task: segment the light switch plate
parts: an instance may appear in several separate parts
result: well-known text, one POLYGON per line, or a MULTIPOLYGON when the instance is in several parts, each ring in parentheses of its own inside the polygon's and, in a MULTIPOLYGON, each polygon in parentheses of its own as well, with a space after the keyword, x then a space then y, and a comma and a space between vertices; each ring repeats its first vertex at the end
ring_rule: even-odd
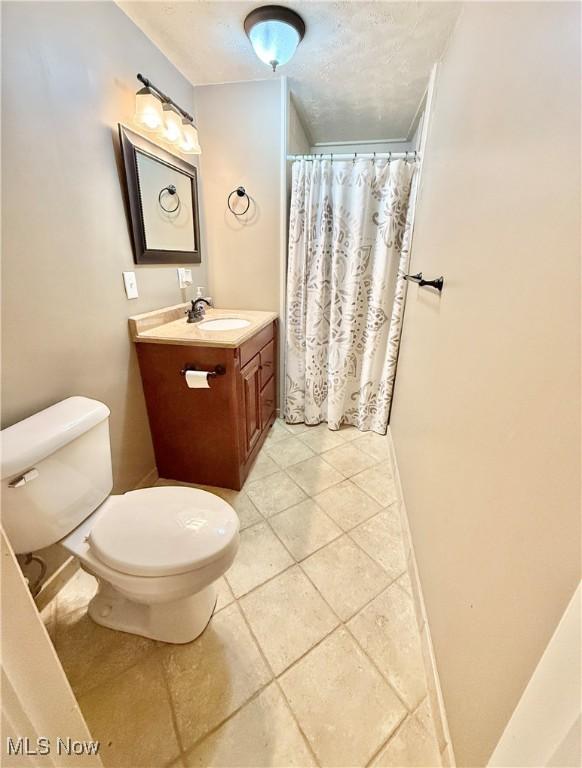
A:
POLYGON ((139 297, 136 276, 135 272, 132 271, 122 272, 124 281, 125 291, 128 299, 134 299, 139 297))
POLYGON ((178 268, 177 270, 179 286, 181 288, 185 288, 191 286, 193 281, 192 276, 192 270, 188 268, 178 268))

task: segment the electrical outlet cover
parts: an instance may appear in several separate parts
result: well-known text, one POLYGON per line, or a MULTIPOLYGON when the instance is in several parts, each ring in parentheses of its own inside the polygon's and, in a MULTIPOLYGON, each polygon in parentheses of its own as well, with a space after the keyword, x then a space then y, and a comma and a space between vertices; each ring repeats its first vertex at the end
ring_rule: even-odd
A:
POLYGON ((178 268, 177 270, 179 286, 181 288, 185 288, 191 286, 193 281, 192 276, 192 270, 188 268, 178 268))

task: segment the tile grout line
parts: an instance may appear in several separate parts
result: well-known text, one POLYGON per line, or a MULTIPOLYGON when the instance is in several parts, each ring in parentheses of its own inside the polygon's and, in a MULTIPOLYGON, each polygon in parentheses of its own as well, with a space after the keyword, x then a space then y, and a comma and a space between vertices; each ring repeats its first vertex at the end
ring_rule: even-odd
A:
POLYGON ((275 683, 283 699, 288 710, 297 726, 306 745, 308 750, 312 757, 316 766, 320 768, 321 764, 299 721, 293 710, 286 694, 280 682, 279 677, 275 677, 275 683))
MULTIPOLYGON (((160 652, 161 648, 154 646, 142 655, 135 661, 131 663, 121 671, 113 674, 95 685, 90 687, 85 690, 79 691, 69 682, 74 693, 78 703, 83 698, 89 694, 92 694, 102 687, 110 685, 123 675, 156 654, 160 652)), ((60 661, 59 653, 55 645, 55 650, 60 661)), ((109 631, 114 632, 119 631, 106 628, 109 631)), ((162 642, 152 640, 153 643, 162 642)))
MULTIPOLYGON (((171 689, 166 672, 165 666, 161 657, 162 655, 163 648, 159 648, 157 654, 160 658, 157 659, 167 695, 172 723, 179 751, 179 756, 183 764, 184 750, 176 713, 171 689)), ((168 765, 172 765, 172 761, 168 761, 168 765)))
POLYGON ((247 699, 243 702, 227 716, 225 717, 202 735, 197 738, 183 753, 183 759, 187 759, 201 743, 214 734, 223 726, 237 715, 244 707, 257 699, 269 686, 273 684, 274 679, 270 679, 268 682, 261 686, 247 699))
MULTIPOLYGON (((375 512, 368 518, 347 531, 341 528, 315 500, 312 496, 307 496, 307 498, 295 504, 293 504, 268 517, 264 517, 260 520, 244 528, 242 532, 247 531, 266 522, 270 530, 292 559, 293 563, 241 595, 237 597, 234 593, 233 589, 228 581, 228 570, 224 576, 229 588, 232 593, 235 600, 245 597, 284 573, 294 566, 299 564, 313 555, 344 536, 348 535, 350 531, 379 514, 386 510, 382 509, 375 512), (318 547, 300 560, 292 553, 270 522, 271 519, 309 500, 312 501, 320 512, 326 516, 340 531, 337 536, 318 547)), ((376 562, 370 555, 363 550, 360 550, 375 563, 376 562)), ((353 543, 361 549, 355 540, 353 543)), ((384 570, 383 566, 377 564, 384 570)), ((258 510, 261 515, 263 514, 258 510)))
MULTIPOLYGON (((219 730, 223 726, 237 715, 244 708, 249 704, 254 701, 271 685, 276 684, 282 695, 286 706, 291 708, 286 697, 278 684, 277 678, 260 644, 254 634, 239 603, 238 597, 234 601, 238 611, 247 627, 256 646, 267 667, 271 674, 271 678, 263 685, 258 688, 254 693, 227 716, 197 739, 186 749, 182 752, 181 757, 184 760, 204 741, 219 730)), ((307 741, 305 736, 297 722, 302 737, 307 741)), ((312 753, 311 745, 307 742, 309 752, 312 753)), ((292 718, 296 721, 295 716, 291 709, 292 718)), ((317 767, 320 763, 316 760, 317 767)))
MULTIPOLYGON (((342 480, 333 483, 315 494, 318 495, 347 480, 351 482, 354 486, 360 490, 369 498, 376 503, 383 509, 384 509, 396 502, 392 502, 388 505, 384 505, 376 499, 363 488, 353 481, 354 478, 369 470, 377 467, 383 463, 388 462, 392 465, 391 459, 388 458, 377 462, 366 469, 349 476, 346 476, 341 472, 327 462, 324 462, 327 464, 338 472, 343 475, 342 480)), ((288 472, 288 467, 282 470, 293 481, 297 486, 298 484, 288 472)), ((299 486, 311 499, 312 495, 307 493, 303 487, 299 486)), ((394 476, 392 471, 391 478, 394 482, 394 476)), ((319 457, 322 458, 321 454, 315 454, 319 457)), ((293 467, 297 465, 289 465, 293 467)), ((355 441, 349 441, 350 443, 355 441)))
POLYGON ((398 733, 403 727, 409 718, 412 717, 411 713, 407 711, 405 715, 398 723, 388 737, 372 755, 366 763, 364 768, 369 768, 373 762, 379 755, 388 745, 392 739, 396 737, 398 733))
MULTIPOLYGON (((344 621, 337 613, 317 587, 302 566, 302 561, 298 561, 278 535, 270 523, 270 518, 277 515, 273 515, 265 519, 269 528, 285 549, 293 560, 293 564, 266 581, 257 586, 239 598, 235 597, 237 604, 239 600, 296 566, 297 566, 338 621, 338 625, 328 632, 283 670, 279 675, 275 675, 270 664, 267 659, 259 642, 246 619, 242 607, 238 606, 248 628, 269 668, 274 675, 274 680, 278 683, 287 704, 304 738, 308 744, 311 753, 312 749, 296 717, 282 687, 279 683, 279 678, 293 668, 310 653, 327 639, 337 630, 342 627, 389 688, 404 708, 404 713, 403 717, 374 754, 371 759, 388 743, 401 723, 410 715, 411 711, 398 692, 361 645, 350 630, 346 623, 352 619, 399 579, 407 570, 406 568, 369 600, 344 621)), ((361 552, 372 562, 376 564, 376 561, 348 536, 348 532, 343 531, 340 535, 303 559, 304 560, 340 538, 344 535, 348 537, 361 552)), ((327 513, 316 503, 312 496, 308 495, 308 499, 312 500, 321 511, 328 517, 327 513)), ((280 512, 282 512, 297 505, 292 505, 280 512)), ((386 573, 385 569, 381 565, 377 564, 386 573)), ((380 514, 381 510, 375 514, 380 514)))
MULTIPOLYGON (((281 471, 310 498, 314 496, 311 494, 296 481, 288 472, 289 468, 301 463, 317 457, 322 459, 325 463, 337 472, 342 475, 342 479, 333 483, 315 494, 316 495, 325 491, 334 486, 338 485, 347 480, 353 483, 353 485, 364 493, 369 498, 376 503, 380 504, 383 509, 390 507, 394 502, 390 502, 392 504, 384 505, 368 493, 367 493, 365 489, 353 482, 353 478, 354 478, 369 470, 379 466, 380 464, 389 463, 392 469, 392 462, 390 454, 385 459, 379 459, 361 448, 358 448, 371 458, 374 459, 374 463, 369 467, 353 474, 354 475, 347 476, 323 458, 323 452, 315 452, 314 456, 299 461, 282 468, 268 453, 270 459, 277 465, 278 469, 256 480, 252 480, 251 482, 258 482, 271 476, 277 472, 281 471)), ((356 438, 353 440, 348 440, 338 447, 342 447, 356 442, 361 438, 356 438)), ((391 471, 391 478, 394 482, 394 472, 391 471)), ((243 484, 242 492, 246 492, 243 484)), ((290 507, 287 507, 279 511, 284 511, 290 507)), ((363 435, 369 433, 362 433, 363 435)))
MULTIPOLYGON (((370 662, 381 677, 388 685, 399 701, 403 706, 407 715, 412 713, 414 710, 410 708, 401 695, 387 677, 386 673, 383 672, 373 658, 368 654, 354 634, 346 623, 345 628, 357 646, 370 662)), ((388 738, 391 738, 391 734, 388 738)))
MULTIPOLYGON (((430 737, 432 736, 435 740, 438 752, 441 753, 440 747, 434 726, 434 718, 432 714, 432 708, 430 704, 430 696, 427 691, 426 696, 422 699, 414 710, 411 714, 416 717, 420 725, 423 729, 430 737), (424 702, 428 702, 429 710, 431 717, 431 722, 433 722, 433 733, 431 734, 424 724, 424 723, 418 713, 418 711, 424 702)), ((447 744, 442 750, 446 749, 447 744)))
MULTIPOLYGON (((339 624, 299 657, 292 662, 281 674, 283 674, 294 666, 310 652, 334 632, 339 626, 343 626, 356 643, 360 649, 373 665, 376 670, 387 683, 399 700, 404 706, 407 712, 410 712, 409 708, 384 674, 379 669, 351 632, 347 624, 351 620, 369 605, 381 594, 388 589, 400 579, 407 571, 406 564, 403 571, 395 577, 377 593, 375 594, 344 621, 329 603, 316 585, 302 566, 302 562, 306 560, 314 554, 340 538, 344 535, 348 537, 357 548, 373 563, 379 567, 387 574, 387 572, 383 566, 376 561, 366 552, 359 545, 348 533, 367 521, 365 521, 355 526, 349 531, 344 531, 332 541, 328 542, 301 560, 297 560, 288 548, 283 540, 279 536, 276 531, 270 523, 270 518, 290 509, 297 505, 292 505, 265 519, 269 528, 285 549, 293 560, 293 564, 264 582, 258 585, 248 592, 241 596, 241 598, 245 597, 289 570, 296 565, 307 579, 314 589, 338 620, 339 624)), ((308 499, 313 501, 320 510, 328 517, 327 513, 319 506, 312 496, 308 495, 308 499)), ((389 506, 384 509, 381 509, 368 519, 372 518, 389 508, 389 506)), ((399 500, 395 500, 390 506, 399 500)), ((400 532, 402 538, 402 529, 400 532)), ((235 597, 236 600, 240 599, 235 597)))
MULTIPOLYGON (((269 522, 269 518, 266 519, 270 529, 296 562, 294 563, 297 565, 316 591, 338 620, 341 623, 337 626, 299 657, 281 673, 281 675, 285 673, 293 667, 315 648, 319 645, 341 626, 343 626, 360 650, 369 661, 380 676, 388 685, 390 689, 403 706, 406 713, 397 727, 415 710, 410 708, 388 678, 386 674, 382 672, 378 666, 361 645, 350 629, 346 624, 373 602, 377 597, 396 583, 408 570, 407 563, 405 557, 405 565, 404 570, 395 577, 384 587, 368 601, 363 605, 353 614, 344 621, 337 613, 333 607, 328 602, 302 566, 302 562, 310 557, 318 551, 341 538, 341 535, 337 537, 309 555, 301 561, 297 561, 292 553, 288 549, 269 522)), ((386 573, 386 569, 367 553, 349 534, 349 532, 343 532, 356 547, 372 562, 377 565, 386 573)), ((390 741, 396 729, 394 729, 380 748, 381 749, 390 741)), ((376 513, 379 514, 400 501, 397 498, 394 502, 376 513)), ((399 519, 399 532, 402 545, 403 543, 403 534, 402 527, 399 519)), ((314 502, 319 509, 321 509, 311 495, 307 497, 314 502)), ((349 530, 351 531, 360 526, 358 525, 349 530)), ((373 466, 378 466, 381 462, 377 462, 373 466)), ((398 585, 397 585, 401 591, 406 592, 398 585)), ((420 634, 417 627, 416 634, 420 634)), ((425 687, 427 687, 426 679, 425 681, 425 687)), ((320 510, 325 514, 325 510, 320 510)), ((296 505, 292 505, 289 509, 296 505)), ((332 485, 337 485, 337 482, 332 485)), ((270 516, 275 517, 276 515, 270 516)), ((428 688, 427 693, 428 696, 428 688)))
POLYGON ((237 606, 245 624, 258 649, 273 677, 272 681, 276 684, 279 691, 290 713, 298 728, 310 754, 311 754, 319 768, 320 764, 294 712, 291 707, 286 695, 280 684, 273 668, 252 628, 242 607, 237 600, 237 606))
MULTIPOLYGON (((320 592, 317 587, 311 580, 306 572, 301 568, 301 564, 297 563, 302 572, 325 603, 335 616, 338 621, 338 625, 333 628, 283 670, 275 679, 278 681, 284 675, 299 664, 306 656, 318 647, 333 634, 339 629, 343 628, 356 645, 390 689, 404 708, 404 715, 379 748, 372 756, 371 760, 389 742, 399 727, 413 712, 403 700, 401 696, 386 676, 380 669, 354 636, 347 624, 353 618, 378 597, 385 589, 373 597, 345 621, 341 618, 320 592)), ((384 588, 387 589, 393 585, 402 574, 384 588)), ((283 689, 283 694, 288 702, 286 695, 283 689)))
MULTIPOLYGON (((366 764, 366 768, 368 768, 372 765, 373 761, 383 750, 398 734, 402 729, 407 721, 415 717, 421 728, 430 738, 434 739, 436 750, 439 754, 442 764, 442 753, 446 748, 446 747, 441 751, 439 747, 438 740, 435 733, 431 734, 426 728, 417 713, 420 706, 429 698, 428 692, 413 710, 408 710, 404 718, 399 723, 387 739, 372 756, 366 764)), ((431 720, 433 720, 432 713, 431 711, 431 720)), ((433 768, 441 768, 439 766, 433 768)))

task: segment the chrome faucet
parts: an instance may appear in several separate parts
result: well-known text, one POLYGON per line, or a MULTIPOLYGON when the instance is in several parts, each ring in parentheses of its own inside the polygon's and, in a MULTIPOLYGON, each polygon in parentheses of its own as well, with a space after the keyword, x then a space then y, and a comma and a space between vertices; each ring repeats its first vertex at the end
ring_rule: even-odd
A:
POLYGON ((204 304, 211 306, 210 302, 203 298, 198 298, 191 301, 192 305, 192 309, 185 311, 188 317, 187 322, 190 323, 194 323, 199 322, 203 320, 205 315, 205 309, 204 304))

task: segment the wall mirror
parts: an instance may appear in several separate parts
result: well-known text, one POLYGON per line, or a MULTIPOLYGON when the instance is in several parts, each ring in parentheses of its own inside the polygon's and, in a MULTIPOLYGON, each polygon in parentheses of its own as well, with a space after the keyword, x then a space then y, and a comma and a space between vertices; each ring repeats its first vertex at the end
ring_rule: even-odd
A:
POLYGON ((119 135, 125 175, 125 188, 130 219, 135 264, 150 264, 201 263, 197 183, 197 171, 195 167, 120 124, 119 135))

